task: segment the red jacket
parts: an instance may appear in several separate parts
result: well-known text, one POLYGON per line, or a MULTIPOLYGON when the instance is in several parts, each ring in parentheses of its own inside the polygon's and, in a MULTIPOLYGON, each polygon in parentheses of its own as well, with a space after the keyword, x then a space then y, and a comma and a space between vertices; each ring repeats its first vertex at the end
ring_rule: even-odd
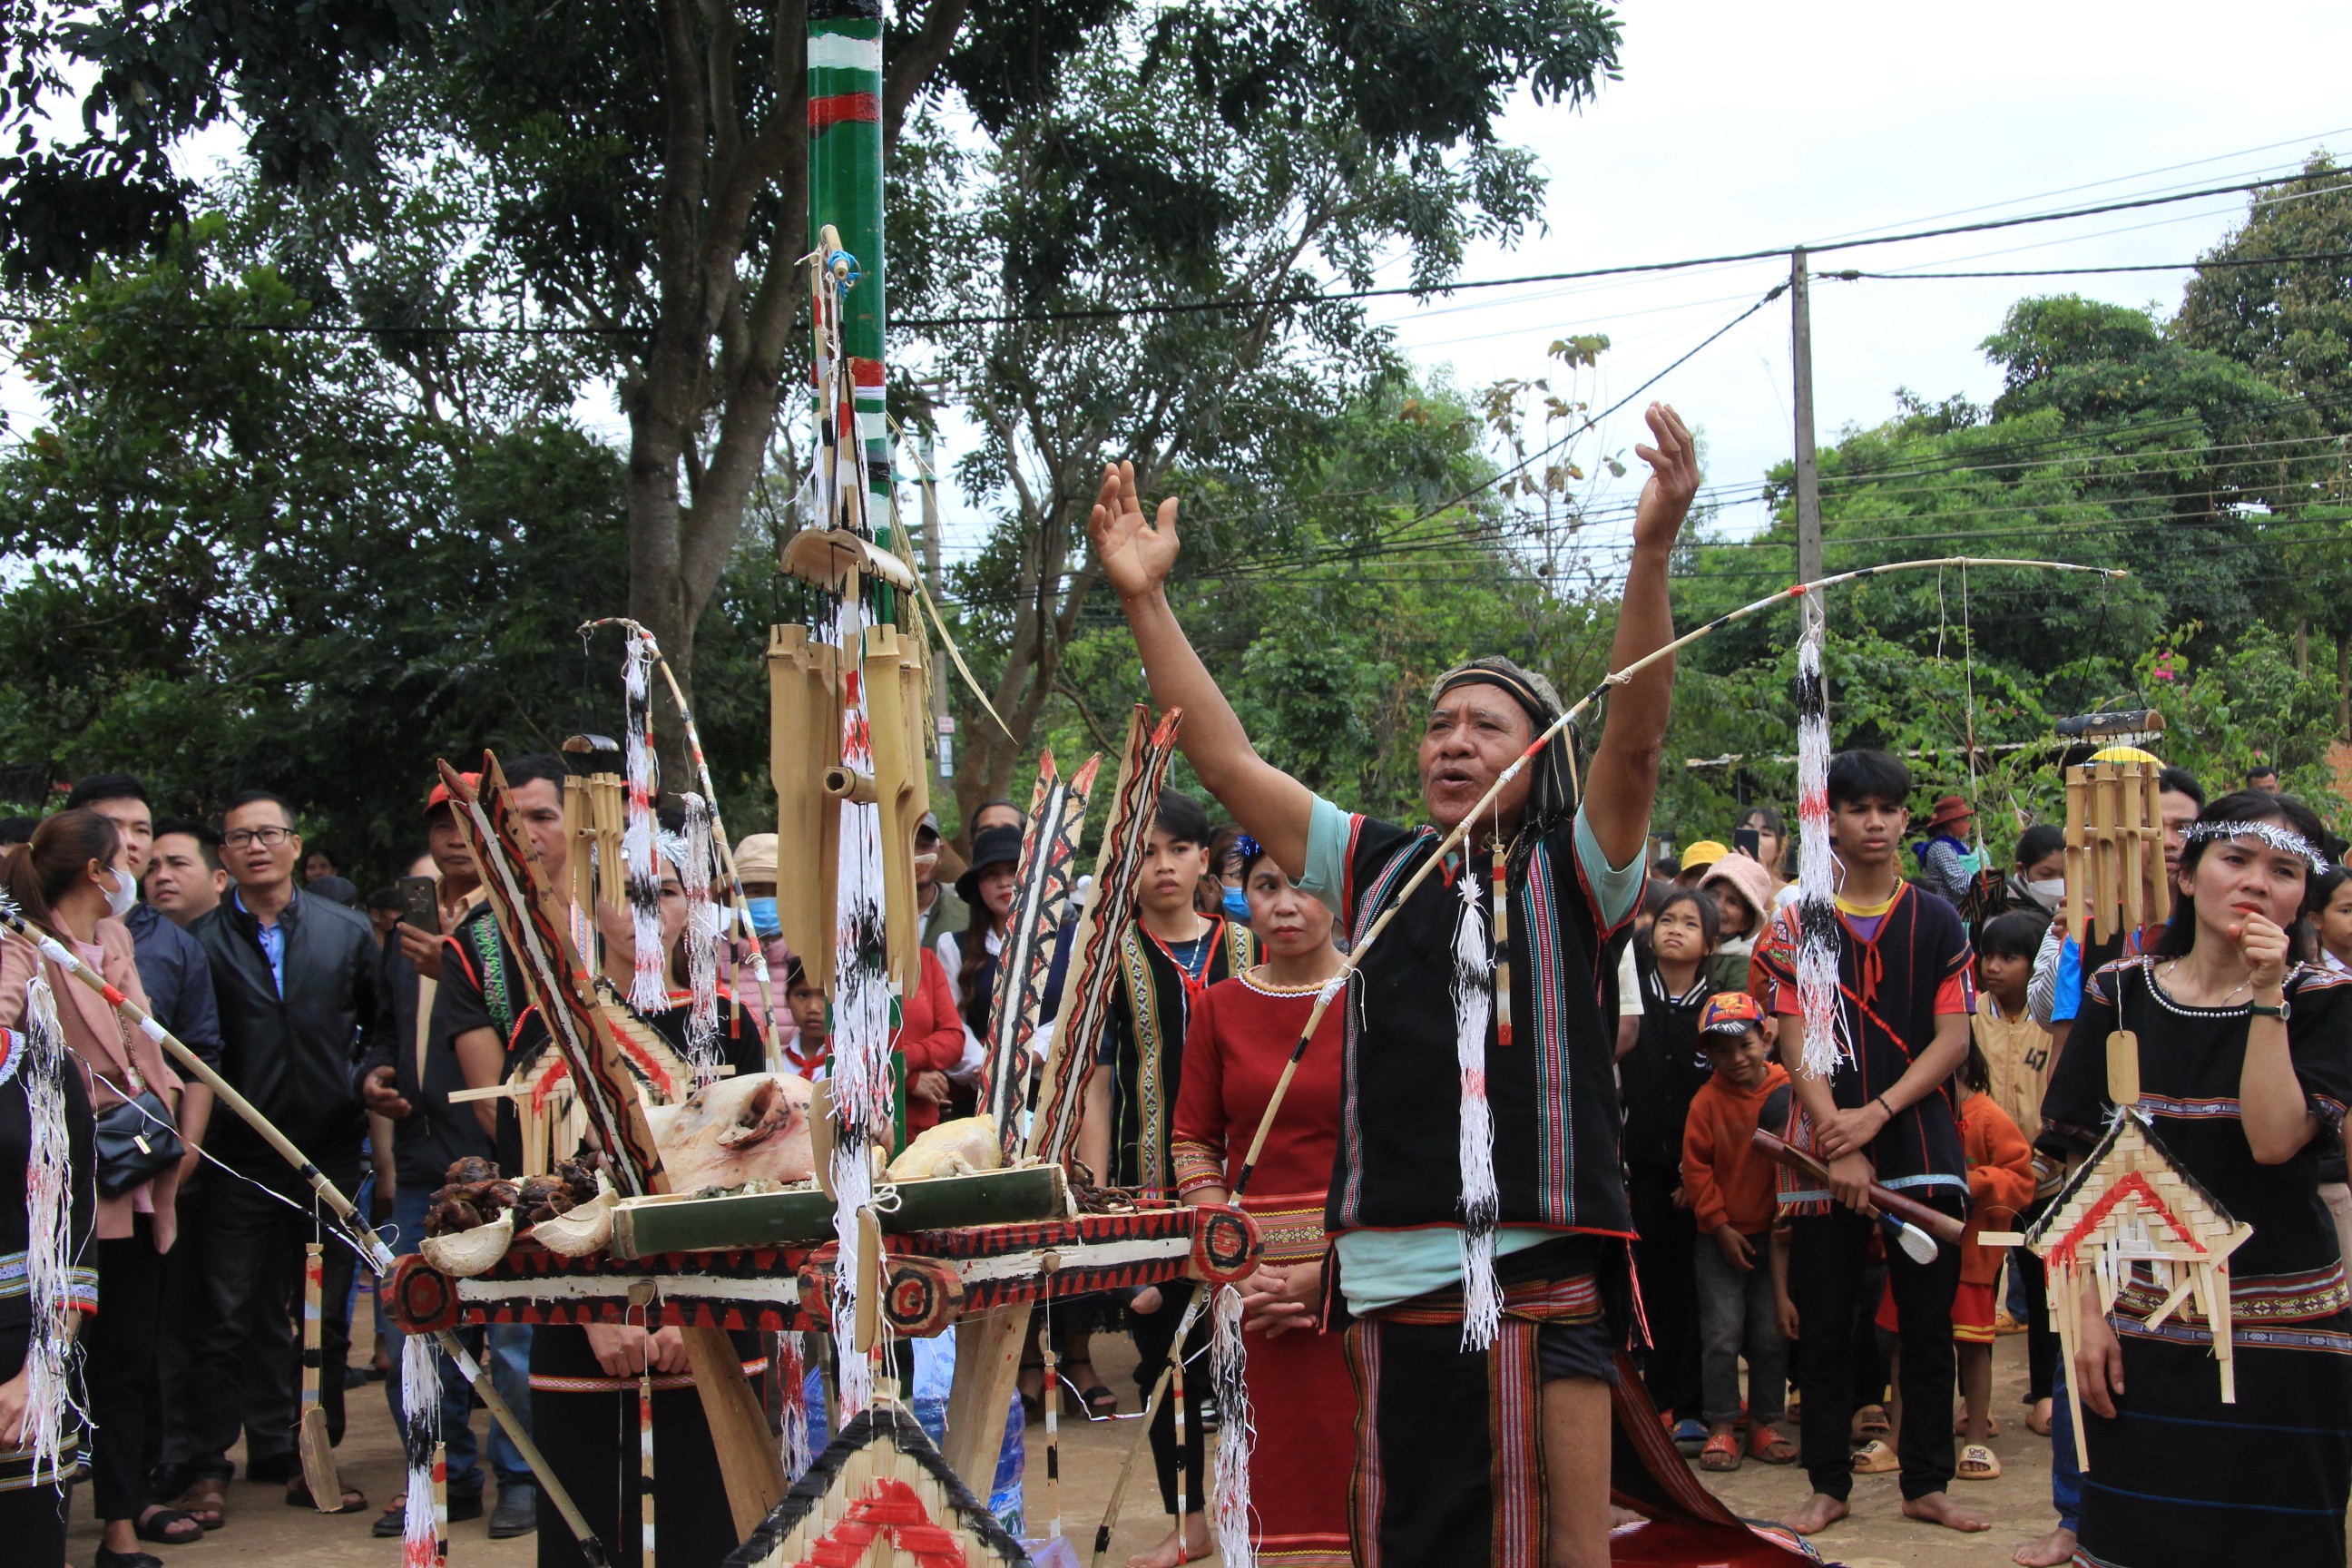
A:
POLYGON ((1988 1094, 1971 1094, 1960 1110, 1960 1127, 1966 1153, 1970 1194, 1970 1214, 1962 1247, 1962 1281, 1972 1284, 1993 1284, 1998 1279, 2004 1249, 1978 1243, 1975 1238, 1983 1229, 2018 1230, 2021 1213, 2032 1201, 2035 1189, 2031 1147, 2011 1119, 1988 1094))
MULTIPOLYGON (((921 979, 918 990, 901 998, 902 1026, 893 1041, 893 1048, 903 1057, 908 1079, 923 1071, 944 1071, 957 1066, 965 1047, 964 1026, 957 1007, 953 989, 942 964, 928 947, 920 951, 921 979)), ((909 1135, 928 1130, 939 1121, 939 1106, 908 1094, 906 1103, 907 1128, 909 1135)))
POLYGON ((1776 1209, 1776 1165, 1750 1142, 1768 1095, 1790 1079, 1778 1063, 1768 1063, 1765 1078, 1753 1092, 1738 1089, 1718 1075, 1703 1083, 1694 1099, 1685 1130, 1682 1161, 1684 1189, 1696 1226, 1703 1236, 1727 1222, 1744 1236, 1769 1230, 1776 1209))

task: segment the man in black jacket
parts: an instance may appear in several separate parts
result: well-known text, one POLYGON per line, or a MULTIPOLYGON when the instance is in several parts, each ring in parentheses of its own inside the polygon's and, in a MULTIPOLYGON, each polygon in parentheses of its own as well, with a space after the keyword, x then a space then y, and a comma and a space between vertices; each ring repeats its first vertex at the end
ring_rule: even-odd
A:
MULTIPOLYGON (((303 850, 289 805, 278 796, 257 789, 233 796, 223 820, 224 859, 236 883, 229 898, 190 928, 208 957, 221 1026, 224 1075, 346 1193, 356 1189, 367 1129, 353 1068, 383 1026, 379 948, 364 915, 299 891, 291 876, 303 850)), ((244 1426, 250 1479, 289 1479, 303 1501, 294 1443, 299 1354, 290 1331, 303 1245, 318 1237, 307 1183, 237 1118, 220 1117, 210 1129, 208 1150, 246 1180, 208 1183, 204 1267, 212 1315, 197 1343, 186 1420, 164 1453, 215 1476, 231 1473, 226 1453, 244 1426)), ((355 1258, 348 1246, 327 1245, 320 1395, 332 1437, 341 1439, 350 1326, 340 1309, 351 1291, 355 1258)), ((341 1511, 364 1507, 364 1499, 347 1487, 343 1500, 318 1500, 341 1511)))

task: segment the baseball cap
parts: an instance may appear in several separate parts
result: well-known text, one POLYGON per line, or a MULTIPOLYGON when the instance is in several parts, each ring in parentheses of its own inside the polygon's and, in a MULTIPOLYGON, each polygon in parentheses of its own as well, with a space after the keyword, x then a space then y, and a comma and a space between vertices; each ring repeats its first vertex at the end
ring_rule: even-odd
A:
POLYGON ((1681 869, 1688 870, 1714 864, 1729 853, 1727 847, 1720 842, 1709 839, 1696 842, 1684 850, 1680 862, 1681 869))
POLYGON ((1752 1027, 1760 1027, 1764 1014, 1755 998, 1745 991, 1727 991, 1711 996, 1702 1013, 1700 1030, 1702 1034, 1740 1035, 1752 1027))
MULTIPOLYGON (((446 781, 436 783, 429 793, 422 813, 428 816, 444 806, 451 805, 453 797, 446 781)), ((478 791, 481 782, 480 773, 464 773, 459 775, 469 788, 478 791)))

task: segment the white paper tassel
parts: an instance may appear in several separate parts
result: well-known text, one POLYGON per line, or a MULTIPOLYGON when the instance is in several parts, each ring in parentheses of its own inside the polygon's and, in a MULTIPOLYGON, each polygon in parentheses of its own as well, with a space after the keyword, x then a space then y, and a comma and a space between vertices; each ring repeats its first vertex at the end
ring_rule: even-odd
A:
POLYGON ((1493 1126, 1486 1078, 1486 1038, 1491 1015, 1493 968, 1489 955, 1487 924, 1477 878, 1465 868, 1456 883, 1463 900, 1457 927, 1454 986, 1460 1086, 1459 1159, 1463 1226, 1464 1308, 1463 1347, 1475 1352, 1488 1349, 1499 1330, 1501 1300, 1493 1271, 1492 1237, 1500 1207, 1493 1167, 1493 1126))
POLYGON ((715 861, 711 805, 698 793, 686 792, 679 796, 684 812, 684 845, 677 866, 685 897, 687 918, 683 934, 692 1001, 687 1035, 688 1049, 699 1082, 715 1078, 719 1063, 716 1044, 719 1027, 717 998, 719 931, 711 894, 715 861))
POLYGON ((1845 1054, 1840 1039, 1841 1017, 1838 932, 1827 787, 1830 743, 1822 660, 1825 625, 1818 597, 1810 594, 1803 601, 1798 667, 1798 779, 1800 829, 1797 938, 1794 965, 1804 1030, 1801 1069, 1809 1076, 1825 1078, 1834 1074, 1845 1054))
POLYGON ((654 798, 657 786, 657 767, 651 731, 650 654, 644 638, 633 636, 625 640, 624 672, 625 703, 624 747, 626 775, 626 805, 623 845, 627 897, 631 907, 635 955, 629 1001, 639 1012, 657 1012, 668 1005, 664 972, 654 798))
POLYGON ((62 1072, 68 1068, 50 988, 38 972, 27 982, 26 1029, 19 1068, 30 1113, 31 1152, 26 1170, 27 1233, 26 1285, 33 1321, 25 1365, 27 1383, 22 1446, 30 1451, 35 1484, 60 1481, 66 1434, 88 1424, 79 1392, 79 1351, 71 1322, 68 1242, 72 1180, 62 1072))
POLYGON ((1213 1310, 1212 1384, 1222 1419, 1212 1479, 1212 1524, 1224 1568, 1255 1568, 1250 1521, 1252 1512, 1251 1469, 1255 1433, 1246 1379, 1241 1294, 1235 1287, 1217 1286, 1213 1310))
POLYGON ((436 1568, 438 1559, 435 1500, 435 1452, 438 1444, 441 1390, 438 1361, 432 1338, 414 1333, 404 1338, 400 1372, 404 1426, 403 1440, 406 1469, 403 1526, 403 1568, 436 1568))

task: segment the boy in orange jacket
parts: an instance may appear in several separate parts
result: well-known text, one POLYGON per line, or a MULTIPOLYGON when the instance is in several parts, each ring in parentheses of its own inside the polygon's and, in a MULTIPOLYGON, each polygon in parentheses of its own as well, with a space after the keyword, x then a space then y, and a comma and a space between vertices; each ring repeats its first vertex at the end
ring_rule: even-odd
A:
POLYGON ((1777 1321, 1775 1291, 1768 1259, 1776 1205, 1775 1165, 1751 1145, 1760 1118, 1786 1119, 1789 1076, 1773 1061, 1762 1030, 1764 1014, 1753 995, 1735 990, 1712 996, 1701 1015, 1699 1041, 1713 1074, 1696 1094, 1685 1123, 1681 1161, 1684 1190, 1698 1232, 1695 1252, 1702 1360, 1702 1414, 1710 1429, 1699 1463, 1706 1471, 1735 1471, 1743 1460, 1733 1429, 1740 1413, 1739 1362, 1744 1349, 1748 1363, 1748 1456, 1774 1465, 1793 1462, 1798 1449, 1775 1428, 1785 1409, 1787 1348, 1777 1321))

